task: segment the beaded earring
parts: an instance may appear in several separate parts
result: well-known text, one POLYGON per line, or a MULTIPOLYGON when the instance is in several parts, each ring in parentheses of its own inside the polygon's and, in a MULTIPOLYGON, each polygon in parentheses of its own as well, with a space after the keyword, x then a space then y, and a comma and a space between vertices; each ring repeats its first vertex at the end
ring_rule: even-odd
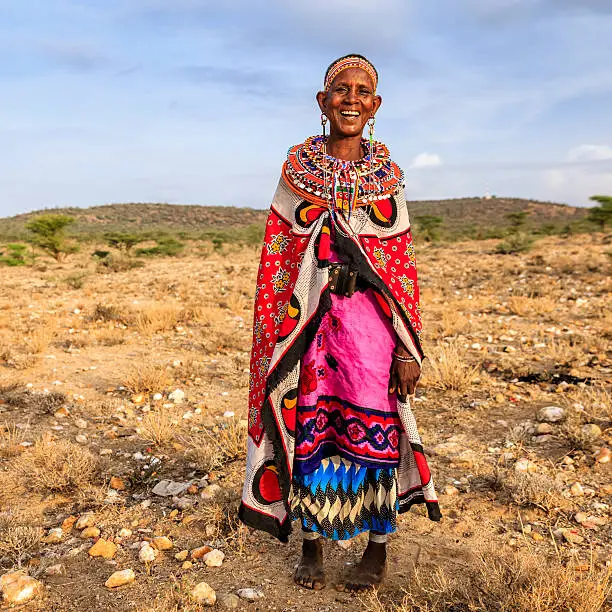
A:
POLYGON ((369 133, 369 148, 370 164, 373 160, 374 144, 375 118, 374 116, 373 116, 368 119, 369 133))
POLYGON ((328 120, 327 116, 323 113, 321 113, 321 118, 322 132, 324 139, 326 136, 326 125, 328 121, 328 120))

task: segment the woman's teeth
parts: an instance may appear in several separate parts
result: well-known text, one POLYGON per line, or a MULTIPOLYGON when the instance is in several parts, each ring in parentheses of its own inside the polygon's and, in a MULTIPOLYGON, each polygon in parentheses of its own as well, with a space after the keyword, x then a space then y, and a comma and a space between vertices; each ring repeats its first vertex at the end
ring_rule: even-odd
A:
POLYGON ((357 111, 341 111, 341 115, 343 116, 350 117, 359 117, 360 115, 361 114, 357 111))

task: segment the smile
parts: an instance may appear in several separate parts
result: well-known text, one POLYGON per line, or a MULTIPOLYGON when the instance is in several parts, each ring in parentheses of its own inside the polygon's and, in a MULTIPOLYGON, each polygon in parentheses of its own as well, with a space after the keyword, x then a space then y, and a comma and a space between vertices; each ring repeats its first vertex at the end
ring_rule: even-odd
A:
POLYGON ((344 110, 340 112, 341 115, 345 117, 359 117, 361 112, 357 111, 344 110))

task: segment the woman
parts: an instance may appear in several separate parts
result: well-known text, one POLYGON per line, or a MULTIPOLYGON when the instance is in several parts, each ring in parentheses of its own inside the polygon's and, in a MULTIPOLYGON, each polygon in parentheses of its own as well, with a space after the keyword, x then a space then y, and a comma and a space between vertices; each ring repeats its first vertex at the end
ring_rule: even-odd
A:
POLYGON ((326 72, 324 90, 316 94, 324 133, 290 149, 269 214, 256 291, 251 366, 247 471, 239 517, 246 525, 267 531, 286 543, 292 519, 299 521, 303 532, 302 556, 295 574, 297 584, 318 590, 325 585, 321 539, 347 539, 368 530, 369 542, 362 558, 340 588, 356 592, 381 583, 385 572, 387 534, 396 531, 396 516, 416 503, 425 503, 431 520, 441 519, 436 494, 407 397, 414 393, 423 356, 419 340, 421 323, 415 258, 403 188, 403 172, 390 160, 387 148, 373 139, 375 116, 383 101, 376 92, 379 77, 373 65, 361 55, 348 55, 333 62, 326 72), (370 139, 361 138, 367 123, 370 139))

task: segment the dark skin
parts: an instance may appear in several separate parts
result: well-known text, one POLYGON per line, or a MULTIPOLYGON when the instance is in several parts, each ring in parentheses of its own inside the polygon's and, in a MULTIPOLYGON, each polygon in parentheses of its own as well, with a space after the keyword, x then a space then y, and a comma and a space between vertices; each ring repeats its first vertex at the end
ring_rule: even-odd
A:
MULTIPOLYGON (((365 153, 361 145, 361 139, 369 117, 374 117, 382 103, 382 98, 376 94, 374 84, 369 74, 360 68, 350 68, 337 75, 327 92, 322 91, 317 93, 317 100, 322 113, 328 117, 330 132, 327 142, 327 153, 336 158, 351 161, 361 159, 365 153)), ((360 592, 379 585, 383 581, 386 571, 386 544, 369 542, 359 563, 349 573, 337 589, 349 592, 360 592)), ((303 539, 302 555, 294 576, 295 582, 303 587, 316 590, 323 589, 326 583, 323 566, 323 549, 321 540, 309 540, 303 539)), ((397 392, 401 398, 414 394, 420 374, 420 366, 415 361, 407 363, 394 358, 391 366, 389 386, 389 394, 397 392)), ((411 358, 411 354, 399 341, 394 352, 401 357, 411 358)))

